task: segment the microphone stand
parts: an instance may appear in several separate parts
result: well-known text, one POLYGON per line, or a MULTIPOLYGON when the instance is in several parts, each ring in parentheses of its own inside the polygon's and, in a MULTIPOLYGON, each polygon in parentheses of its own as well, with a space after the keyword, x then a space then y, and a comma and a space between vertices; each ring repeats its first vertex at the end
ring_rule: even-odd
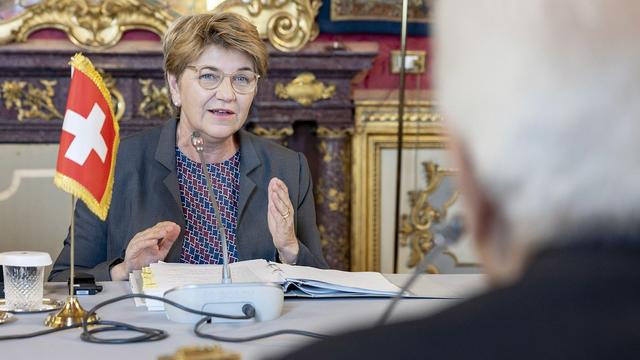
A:
POLYGON ((226 230, 222 222, 220 212, 214 195, 211 178, 204 157, 204 141, 199 132, 198 131, 194 131, 191 136, 191 143, 198 153, 202 170, 205 176, 208 192, 209 199, 214 209, 218 232, 221 237, 222 248, 223 252, 223 259, 222 284, 228 284, 232 283, 229 265, 228 249, 227 244, 226 230))
POLYGON ((443 227, 443 230, 436 232, 433 239, 435 245, 427 255, 426 254, 416 267, 410 277, 394 297, 377 323, 376 326, 381 326, 386 323, 392 312, 405 293, 415 282, 420 275, 423 274, 429 263, 437 253, 447 247, 455 244, 460 238, 465 230, 461 215, 452 216, 452 220, 443 227))

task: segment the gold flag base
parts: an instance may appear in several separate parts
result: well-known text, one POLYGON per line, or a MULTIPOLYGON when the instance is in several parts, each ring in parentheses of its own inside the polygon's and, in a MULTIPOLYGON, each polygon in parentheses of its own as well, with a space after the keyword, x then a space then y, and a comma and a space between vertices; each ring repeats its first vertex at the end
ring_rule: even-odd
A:
MULTIPOLYGON (((75 296, 68 296, 64 306, 55 314, 49 315, 45 321, 45 325, 52 328, 59 328, 82 323, 83 318, 87 312, 82 307, 75 296)), ((98 320, 98 317, 93 313, 86 321, 90 323, 98 320)))

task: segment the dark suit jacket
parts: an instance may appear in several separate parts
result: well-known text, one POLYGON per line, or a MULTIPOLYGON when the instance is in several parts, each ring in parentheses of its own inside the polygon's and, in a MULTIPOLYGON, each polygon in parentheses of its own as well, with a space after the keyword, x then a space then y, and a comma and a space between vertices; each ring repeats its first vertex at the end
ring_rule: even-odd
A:
MULTIPOLYGON (((161 126, 123 140, 118 153, 111 206, 106 221, 101 221, 87 209, 83 202, 78 201, 75 213, 75 231, 76 271, 92 273, 98 280, 110 280, 110 267, 123 260, 128 242, 135 234, 162 221, 173 221, 183 229, 185 225, 176 173, 175 144, 177 120, 170 120, 161 126)), ((238 133, 240 146, 240 191, 238 207, 237 248, 240 260, 261 258, 275 261, 277 256, 267 224, 268 184, 272 177, 277 177, 284 181, 288 188, 291 201, 295 209, 294 220, 296 234, 300 242, 298 264, 323 268, 328 267, 322 255, 316 219, 310 172, 304 156, 240 129, 238 133)), ((54 265, 49 281, 66 281, 68 276, 70 243, 68 235, 64 247, 54 265)), ((179 262, 183 239, 183 231, 170 250, 165 261, 179 262)))
MULTIPOLYGON (((430 317, 356 332, 335 337, 325 342, 319 342, 288 355, 286 359, 481 359, 640 359, 640 245, 602 245, 592 244, 551 250, 540 254, 531 264, 521 280, 512 285, 494 290, 430 317)), ((639 237, 632 240, 638 243, 639 237)))

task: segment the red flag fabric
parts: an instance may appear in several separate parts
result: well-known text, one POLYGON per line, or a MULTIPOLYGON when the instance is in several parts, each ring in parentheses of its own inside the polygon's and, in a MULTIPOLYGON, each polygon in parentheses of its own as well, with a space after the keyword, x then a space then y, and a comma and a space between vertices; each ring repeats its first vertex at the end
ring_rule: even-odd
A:
POLYGON ((106 219, 111 199, 117 150, 119 143, 119 128, 114 115, 111 97, 101 77, 89 59, 77 53, 71 60, 72 72, 65 115, 61 135, 54 183, 60 188, 76 196, 85 202, 90 210, 102 220, 106 219))

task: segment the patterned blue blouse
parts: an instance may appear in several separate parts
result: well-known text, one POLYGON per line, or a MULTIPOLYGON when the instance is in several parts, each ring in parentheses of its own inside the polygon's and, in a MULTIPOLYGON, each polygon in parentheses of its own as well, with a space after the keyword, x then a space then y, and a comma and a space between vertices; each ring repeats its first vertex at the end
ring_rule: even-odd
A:
MULTIPOLYGON (((180 261, 184 263, 205 264, 223 264, 222 245, 219 235, 215 217, 215 212, 207 193, 206 179, 199 163, 192 161, 176 147, 176 163, 177 175, 183 211, 186 224, 184 231, 184 239, 180 261)), ((240 152, 238 151, 230 158, 220 163, 206 164, 212 178, 212 185, 218 206, 220 210, 222 222, 226 230, 230 262, 238 261, 238 256, 236 242, 236 232, 238 220, 239 181, 240 175, 240 152)))

